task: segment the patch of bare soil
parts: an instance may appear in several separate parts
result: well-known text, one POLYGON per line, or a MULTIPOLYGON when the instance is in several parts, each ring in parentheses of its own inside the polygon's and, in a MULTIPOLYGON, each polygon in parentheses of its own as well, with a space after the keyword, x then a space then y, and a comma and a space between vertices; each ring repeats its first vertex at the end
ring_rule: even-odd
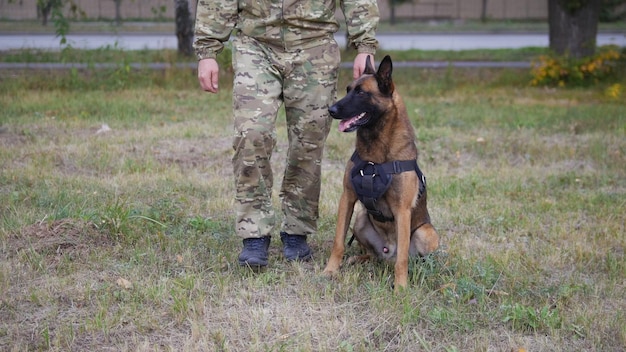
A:
POLYGON ((94 224, 90 222, 68 218, 57 220, 51 222, 43 221, 24 227, 21 231, 8 239, 7 248, 9 253, 18 253, 24 250, 31 250, 44 255, 48 255, 50 260, 49 264, 54 265, 60 257, 67 255, 78 258, 85 254, 96 246, 106 246, 111 244, 111 240, 105 235, 99 232, 94 224))
POLYGON ((8 127, 2 126, 0 124, 0 146, 7 148, 25 144, 28 142, 29 138, 23 133, 15 133, 10 131, 8 127))
POLYGON ((182 170, 200 169, 221 170, 225 170, 230 171, 232 167, 230 164, 230 156, 232 152, 231 141, 229 138, 220 138, 210 141, 188 140, 162 140, 155 146, 151 148, 154 156, 157 161, 163 165, 176 165, 182 170))

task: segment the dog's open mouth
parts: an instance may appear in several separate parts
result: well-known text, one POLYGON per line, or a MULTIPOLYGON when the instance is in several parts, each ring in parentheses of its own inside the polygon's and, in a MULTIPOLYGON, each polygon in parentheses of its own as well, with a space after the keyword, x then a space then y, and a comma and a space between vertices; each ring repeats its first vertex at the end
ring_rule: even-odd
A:
POLYGON ((351 132, 355 130, 360 126, 364 124, 368 121, 366 112, 362 112, 362 113, 354 117, 345 120, 341 120, 339 123, 339 131, 342 132, 351 132))

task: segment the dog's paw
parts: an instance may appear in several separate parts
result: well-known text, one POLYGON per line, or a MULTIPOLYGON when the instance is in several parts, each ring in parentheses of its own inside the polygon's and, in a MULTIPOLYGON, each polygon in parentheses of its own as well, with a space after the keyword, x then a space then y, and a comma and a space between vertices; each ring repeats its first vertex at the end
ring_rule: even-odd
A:
POLYGON ((325 276, 330 277, 334 276, 338 273, 337 272, 336 270, 331 270, 325 269, 322 274, 325 276))
POLYGON ((339 271, 339 268, 329 267, 327 266, 324 270, 322 274, 326 277, 329 278, 333 278, 337 276, 339 271))

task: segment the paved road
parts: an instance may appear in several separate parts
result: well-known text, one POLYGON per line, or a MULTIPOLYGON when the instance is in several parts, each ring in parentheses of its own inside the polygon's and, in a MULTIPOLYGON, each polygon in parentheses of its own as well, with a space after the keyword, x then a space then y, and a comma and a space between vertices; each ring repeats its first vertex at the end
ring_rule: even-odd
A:
MULTIPOLYGON (((427 50, 454 50, 541 47, 547 47, 549 43, 548 34, 380 34, 376 36, 380 42, 381 49, 392 50, 418 49, 427 50)), ((177 49, 177 41, 175 35, 141 34, 107 35, 86 35, 74 34, 66 37, 70 45, 76 48, 89 49, 108 47, 130 50, 151 49, 177 49)), ((53 35, 5 35, 0 35, 0 50, 31 48, 53 50, 60 49, 60 39, 53 35)), ((597 39, 598 45, 606 45, 611 44, 626 48, 626 33, 600 33, 597 39)), ((339 33, 336 37, 340 45, 345 45, 345 37, 339 33)))

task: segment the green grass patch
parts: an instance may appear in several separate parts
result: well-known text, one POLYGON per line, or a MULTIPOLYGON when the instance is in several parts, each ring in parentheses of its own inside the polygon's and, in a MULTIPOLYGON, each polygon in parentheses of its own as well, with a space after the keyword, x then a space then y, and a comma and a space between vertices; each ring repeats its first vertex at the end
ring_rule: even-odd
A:
MULTIPOLYGON (((91 50, 84 50, 67 47, 58 51, 35 49, 5 50, 0 52, 0 62, 15 63, 81 63, 85 64, 108 63, 114 63, 122 67, 131 63, 145 64, 155 62, 173 64, 193 64, 198 60, 194 57, 186 57, 180 54, 176 50, 166 49, 157 51, 151 50, 126 50, 113 46, 108 46, 91 50)), ((458 51, 448 50, 408 50, 404 51, 382 50, 378 53, 381 57, 387 54, 391 55, 396 62, 407 61, 493 61, 497 62, 510 61, 522 61, 529 62, 543 55, 548 55, 549 51, 545 48, 528 47, 519 49, 489 49, 458 51)), ((219 56, 222 64, 227 66, 231 63, 228 48, 224 54, 219 56)), ((350 51, 342 54, 343 61, 351 61, 356 53, 350 51)))

